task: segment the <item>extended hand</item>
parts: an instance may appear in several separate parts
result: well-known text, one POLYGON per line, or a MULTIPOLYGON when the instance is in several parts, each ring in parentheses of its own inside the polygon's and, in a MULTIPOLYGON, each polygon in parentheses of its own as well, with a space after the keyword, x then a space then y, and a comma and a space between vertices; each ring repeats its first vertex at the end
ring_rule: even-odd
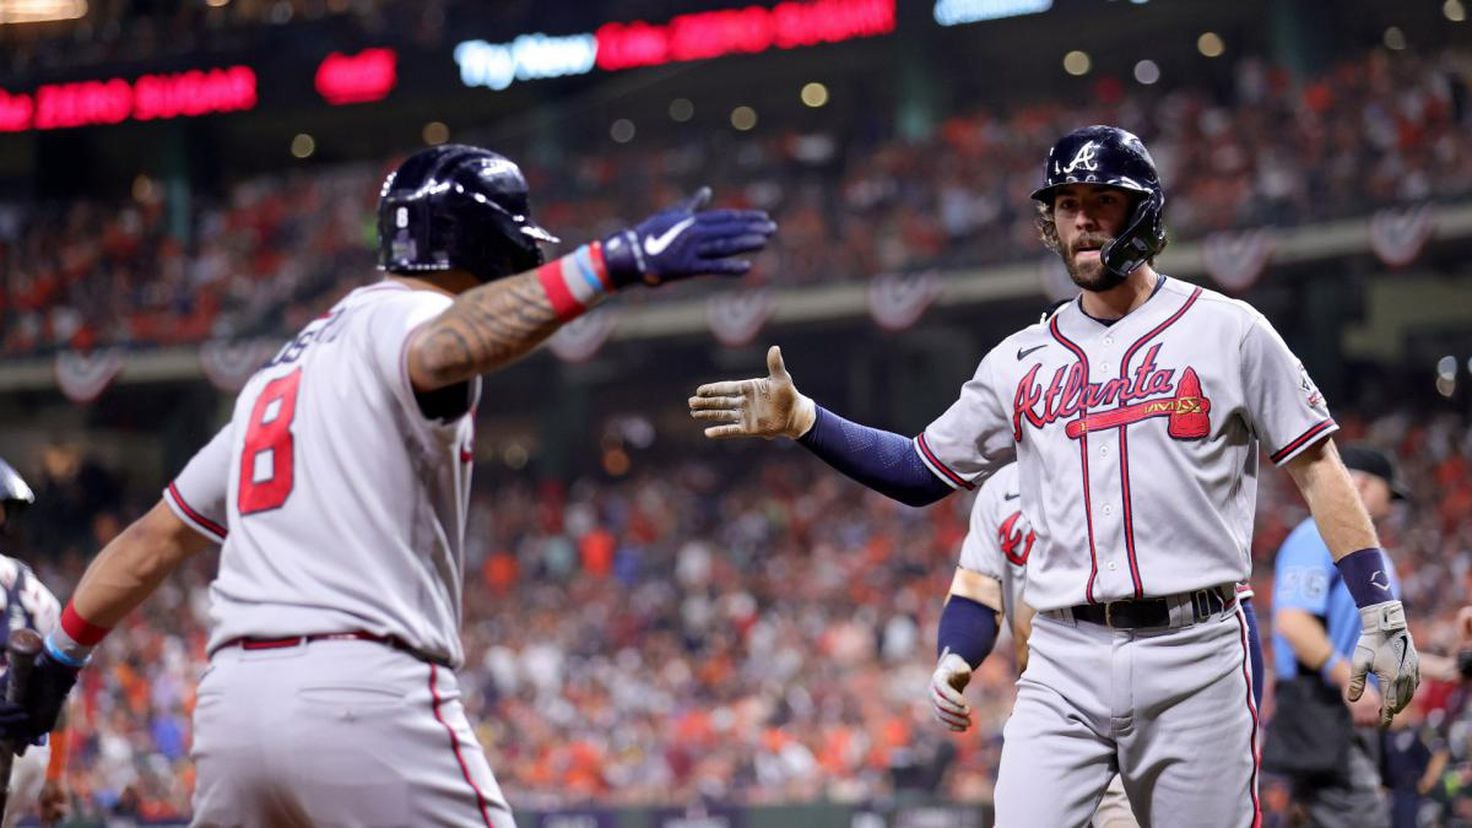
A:
POLYGON ((970 680, 972 671, 963 658, 947 650, 940 659, 931 680, 929 696, 935 718, 954 732, 965 732, 971 725, 969 706, 962 693, 970 680))
POLYGON ((816 407, 811 399, 799 393, 783 364, 779 346, 771 346, 767 356, 769 377, 712 383, 700 386, 689 402, 691 415, 694 419, 714 424, 704 428, 705 435, 714 439, 746 436, 799 438, 811 428, 816 416, 816 407))
POLYGON ((1378 679, 1383 702, 1380 718, 1381 727, 1388 726, 1394 716, 1408 705, 1419 683, 1419 657, 1406 625, 1403 606, 1400 601, 1388 601, 1360 608, 1362 631, 1351 663, 1351 676, 1347 696, 1351 702, 1358 700, 1364 692, 1367 674, 1373 671, 1378 679))
POLYGON ((617 288, 640 282, 656 285, 703 274, 739 276, 749 271, 751 262, 728 257, 762 250, 777 227, 766 212, 758 210, 703 210, 711 196, 710 188, 702 187, 693 197, 647 218, 631 229, 620 231, 603 240, 602 253, 609 277, 617 288))

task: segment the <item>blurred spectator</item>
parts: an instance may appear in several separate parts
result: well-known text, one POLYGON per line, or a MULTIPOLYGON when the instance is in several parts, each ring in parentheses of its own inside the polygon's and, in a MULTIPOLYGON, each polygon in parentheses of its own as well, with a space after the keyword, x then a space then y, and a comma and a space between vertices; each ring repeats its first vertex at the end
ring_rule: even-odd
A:
MULTIPOLYGON (((1236 100, 1224 102, 1210 89, 1138 90, 1085 102, 1043 101, 1011 112, 955 111, 925 140, 781 131, 739 138, 718 131, 618 148, 596 147, 554 165, 525 164, 539 219, 571 244, 598 237, 699 184, 713 184, 720 202, 768 208, 783 226, 773 249, 759 257, 755 280, 791 285, 868 278, 876 273, 969 267, 1041 255, 1028 194, 1038 180, 1041 151, 1053 138, 1085 122, 1113 122, 1137 132, 1153 149, 1170 197, 1167 222, 1174 238, 1192 239, 1225 228, 1303 223, 1361 215, 1386 204, 1466 197, 1472 190, 1472 120, 1464 105, 1472 57, 1459 51, 1437 58, 1374 51, 1301 85, 1291 83, 1285 71, 1250 58, 1240 62, 1236 100)), ((80 202, 0 206, 0 355, 115 344, 162 345, 293 332, 348 288, 374 278, 372 209, 382 166, 359 164, 238 181, 218 200, 191 193, 191 215, 181 236, 170 225, 173 191, 143 179, 128 203, 80 202)), ((692 286, 627 296, 623 301, 664 301, 712 288, 692 286)), ((497 147, 524 160, 536 157, 529 146, 497 147)), ((351 3, 371 16, 394 2, 351 3)))

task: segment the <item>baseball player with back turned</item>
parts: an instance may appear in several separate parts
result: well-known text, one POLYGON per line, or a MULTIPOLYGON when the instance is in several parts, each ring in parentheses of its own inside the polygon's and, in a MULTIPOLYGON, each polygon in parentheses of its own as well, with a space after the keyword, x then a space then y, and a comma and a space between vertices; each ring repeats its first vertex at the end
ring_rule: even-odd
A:
MULTIPOLYGON (((1257 722, 1245 625, 1233 585, 1247 578, 1260 445, 1289 472, 1303 494, 1365 621, 1353 664, 1352 695, 1358 697, 1371 670, 1381 678, 1384 722, 1408 703, 1420 677, 1401 602, 1390 598, 1376 534, 1329 437, 1337 428, 1321 394, 1271 325, 1249 305, 1155 272, 1151 262, 1165 245, 1164 194, 1152 160, 1139 138, 1118 128, 1094 125, 1068 133, 1051 149, 1036 200, 1043 239, 1060 254, 1081 294, 1046 320, 1005 338, 985 356, 953 405, 914 439, 849 422, 798 393, 776 347, 769 350, 767 378, 703 385, 689 403, 710 438, 789 436, 864 485, 914 506, 930 503, 959 488, 970 488, 1016 459, 1021 496, 1038 537, 1027 566, 1026 600, 1035 610, 1028 663, 1006 728, 996 795, 997 820, 1003 826, 1080 826, 1088 823, 1111 777, 1118 772, 1140 824, 1257 825, 1257 722)), ((957 627, 973 640, 950 640, 953 628, 941 628, 941 645, 977 661, 994 643, 994 614, 981 612, 957 627)))
MULTIPOLYGON (((948 631, 937 639, 976 644, 979 640, 968 632, 968 621, 988 612, 1011 633, 1019 673, 1025 671, 1034 610, 1023 601, 1027 562, 1037 539, 1022 504, 1016 463, 1002 467, 979 487, 971 508, 969 528, 938 625, 948 631)), ((964 732, 971 727, 970 707, 962 694, 986 653, 956 652, 938 644, 938 661, 927 693, 936 719, 954 732, 964 732)), ((1091 822, 1095 828, 1130 828, 1137 825, 1120 776, 1114 775, 1091 822)), ((1255 703, 1260 703, 1263 684, 1262 655, 1250 585, 1239 583, 1236 593, 1247 621, 1255 703)))
POLYGON ((556 240, 530 217, 526 183, 517 165, 492 151, 446 144, 409 157, 385 182, 379 204, 379 263, 388 278, 350 293, 306 328, 245 384, 228 424, 190 461, 154 508, 110 543, 90 565, 39 658, 21 706, 0 705, 0 736, 34 740, 47 731, 91 649, 181 561, 212 543, 222 544, 218 576, 211 585, 210 665, 199 684, 192 751, 197 770, 195 826, 381 825, 510 827, 514 821, 464 711, 453 671, 464 660, 459 637, 464 539, 480 375, 503 367, 617 288, 708 274, 740 275, 750 264, 728 257, 762 248, 775 228, 763 212, 701 209, 710 191, 545 265, 539 244, 556 240))

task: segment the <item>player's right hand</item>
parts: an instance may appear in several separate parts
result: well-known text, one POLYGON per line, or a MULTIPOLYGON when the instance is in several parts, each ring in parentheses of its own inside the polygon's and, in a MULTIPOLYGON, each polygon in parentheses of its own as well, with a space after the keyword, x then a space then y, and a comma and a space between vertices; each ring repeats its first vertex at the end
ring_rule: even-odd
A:
POLYGON ((1359 700, 1365 689, 1367 675, 1372 672, 1376 675, 1383 700, 1380 721, 1382 727, 1388 726, 1394 716, 1408 705, 1419 683, 1419 657, 1407 627, 1403 606, 1400 601, 1388 601, 1361 607, 1362 631, 1351 662, 1351 674, 1347 697, 1351 702, 1359 700))
POLYGON ((931 680, 929 696, 935 718, 952 731, 963 732, 970 728, 971 723, 969 706, 962 693, 969 682, 972 674, 971 668, 962 657, 947 650, 940 659, 931 680))
POLYGON ((39 744, 55 728, 68 694, 76 682, 79 670, 62 663, 43 650, 36 658, 20 703, 0 702, 0 738, 10 742, 16 749, 16 755, 23 755, 27 746, 39 744))
POLYGON ((649 217, 632 228, 615 233, 603 240, 601 250, 608 275, 615 286, 620 288, 640 282, 655 285, 699 275, 741 276, 750 270, 750 261, 730 257, 762 250, 777 228, 767 213, 759 210, 704 210, 711 197, 710 188, 702 187, 694 196, 649 217))
POLYGON ((783 363, 779 346, 771 346, 767 356, 769 377, 712 383, 700 386, 688 401, 691 415, 694 419, 711 424, 704 429, 705 436, 715 439, 752 436, 769 439, 780 436, 796 439, 806 433, 812 426, 816 417, 816 406, 812 400, 798 392, 783 363))

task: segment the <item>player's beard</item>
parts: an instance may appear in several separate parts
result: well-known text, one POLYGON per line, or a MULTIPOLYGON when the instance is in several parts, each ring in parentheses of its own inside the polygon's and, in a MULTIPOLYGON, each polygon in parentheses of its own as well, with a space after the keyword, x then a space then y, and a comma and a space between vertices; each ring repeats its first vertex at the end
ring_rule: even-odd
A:
POLYGON ((1071 244, 1063 257, 1066 268, 1073 282, 1081 289, 1092 292, 1105 292, 1124 282, 1126 278, 1107 269, 1103 264, 1102 255, 1103 247, 1114 239, 1106 236, 1080 236, 1071 244), (1084 261, 1078 260, 1079 247, 1082 243, 1097 247, 1101 255, 1084 261))

